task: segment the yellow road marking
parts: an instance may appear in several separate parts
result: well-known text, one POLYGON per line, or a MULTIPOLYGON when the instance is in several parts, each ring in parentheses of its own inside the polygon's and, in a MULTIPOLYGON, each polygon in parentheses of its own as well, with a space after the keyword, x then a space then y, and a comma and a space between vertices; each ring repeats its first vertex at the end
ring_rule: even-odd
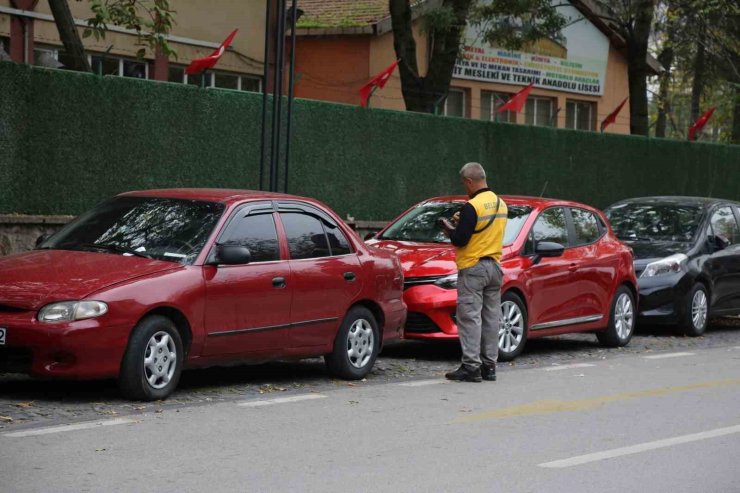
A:
POLYGON ((547 414, 570 411, 583 411, 592 409, 609 403, 647 397, 651 397, 692 391, 697 390, 740 385, 740 379, 727 379, 680 386, 651 389, 641 391, 629 392, 589 399, 569 401, 551 400, 543 400, 516 406, 481 413, 455 419, 455 423, 471 423, 494 419, 547 414))

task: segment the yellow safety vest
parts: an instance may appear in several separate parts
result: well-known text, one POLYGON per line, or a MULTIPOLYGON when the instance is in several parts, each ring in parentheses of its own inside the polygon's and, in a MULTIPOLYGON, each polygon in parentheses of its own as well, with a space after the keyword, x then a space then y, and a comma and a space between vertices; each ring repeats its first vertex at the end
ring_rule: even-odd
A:
POLYGON ((473 206, 477 215, 477 222, 475 230, 466 246, 456 248, 456 263, 459 270, 471 267, 478 263, 481 258, 489 257, 498 262, 501 257, 505 227, 507 222, 508 210, 507 206, 503 200, 499 200, 496 194, 491 191, 485 191, 477 195, 468 202, 473 206))

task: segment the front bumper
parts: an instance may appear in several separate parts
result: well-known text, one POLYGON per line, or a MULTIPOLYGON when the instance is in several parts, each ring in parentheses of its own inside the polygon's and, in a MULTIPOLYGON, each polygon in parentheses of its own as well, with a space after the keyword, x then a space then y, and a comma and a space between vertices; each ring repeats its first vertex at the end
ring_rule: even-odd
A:
POLYGON ((639 298, 638 322, 649 324, 677 324, 686 314, 686 297, 693 283, 688 274, 683 273, 647 278, 638 278, 639 298))
POLYGON ((432 284, 420 285, 407 288, 404 292, 404 300, 408 308, 408 315, 403 336, 407 339, 448 340, 458 340, 458 334, 455 317, 457 302, 457 291, 453 289, 445 289, 432 284))
POLYGON ((17 314, 0 314, 0 326, 7 329, 5 345, 0 346, 0 373, 5 372, 25 373, 35 376, 80 379, 110 378, 118 375, 122 358, 127 345, 131 326, 111 326, 103 325, 103 319, 92 319, 59 324, 46 324, 38 322, 35 317, 35 312, 24 312, 17 314))

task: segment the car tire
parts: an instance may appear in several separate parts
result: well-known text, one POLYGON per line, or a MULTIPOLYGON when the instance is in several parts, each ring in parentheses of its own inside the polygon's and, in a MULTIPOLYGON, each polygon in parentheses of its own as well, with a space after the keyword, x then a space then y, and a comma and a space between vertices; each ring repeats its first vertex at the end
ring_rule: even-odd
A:
POLYGON ((499 347, 498 352, 498 361, 511 361, 521 354, 526 344, 528 336, 528 314, 527 309, 521 297, 512 292, 505 292, 501 299, 501 308, 502 316, 499 331, 498 343, 499 347))
POLYGON ((689 292, 685 301, 685 307, 683 316, 680 327, 684 335, 695 337, 701 336, 705 333, 708 322, 710 298, 706 286, 701 283, 696 283, 689 292))
POLYGON ((622 285, 617 289, 612 301, 609 318, 609 323, 606 329, 596 332, 596 336, 602 345, 608 347, 622 347, 627 345, 630 341, 634 333, 636 321, 636 309, 633 292, 626 286, 622 285))
POLYGON ((122 361, 119 379, 119 386, 123 394, 128 398, 134 400, 148 401, 164 399, 172 393, 177 386, 182 370, 184 358, 184 351, 181 337, 174 324, 170 319, 162 316, 152 315, 141 320, 134 329, 122 361))
POLYGON ((349 310, 338 331, 335 339, 332 353, 325 355, 324 359, 327 367, 332 374, 343 379, 356 380, 366 377, 372 369, 378 354, 380 346, 379 332, 376 320, 372 313, 366 307, 356 306, 349 310))

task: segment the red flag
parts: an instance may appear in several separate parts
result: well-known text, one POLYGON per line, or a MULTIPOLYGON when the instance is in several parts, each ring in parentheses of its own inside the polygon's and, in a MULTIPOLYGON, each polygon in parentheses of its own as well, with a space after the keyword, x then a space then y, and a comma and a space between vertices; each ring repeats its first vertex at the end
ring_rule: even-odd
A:
POLYGON ((600 131, 603 132, 611 124, 615 122, 618 115, 621 110, 629 98, 625 98, 617 107, 614 111, 611 112, 602 122, 600 126, 600 131))
POLYGON ((513 96, 504 104, 497 109, 496 109, 494 113, 498 113, 504 111, 512 111, 516 113, 520 112, 524 106, 529 95, 533 87, 534 82, 532 82, 513 96))
POLYGON ((234 38, 237 33, 238 29, 235 29, 212 54, 206 57, 193 60, 187 67, 185 73, 189 75, 197 74, 214 67, 234 38))
POLYGON ((369 97, 375 88, 383 88, 393 73, 400 60, 396 60, 385 69, 372 78, 369 82, 361 87, 359 91, 361 98, 361 106, 366 108, 369 97))
POLYGON ((689 129, 688 136, 690 141, 694 141, 697 133, 702 129, 711 117, 716 109, 715 107, 712 107, 699 118, 696 121, 689 129))

